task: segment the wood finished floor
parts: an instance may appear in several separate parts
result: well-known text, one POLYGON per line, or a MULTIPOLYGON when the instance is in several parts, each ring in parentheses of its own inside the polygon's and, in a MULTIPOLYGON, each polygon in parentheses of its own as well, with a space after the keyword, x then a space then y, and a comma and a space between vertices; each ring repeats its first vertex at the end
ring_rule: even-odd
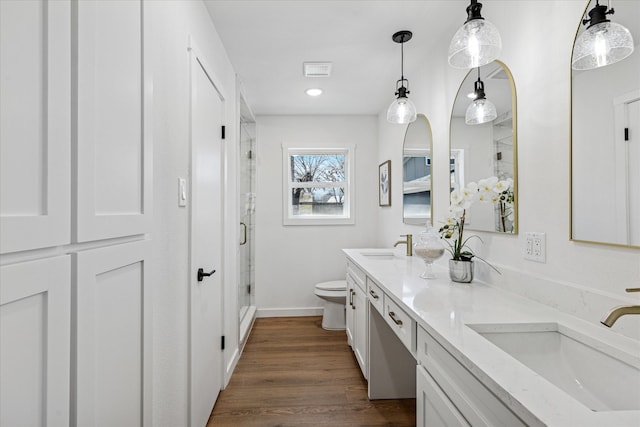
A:
POLYGON ((299 317, 295 318, 269 318, 257 319, 241 358, 226 390, 222 391, 206 427, 223 426, 292 426, 415 426, 415 399, 369 401, 367 395, 367 384, 347 343, 345 331, 328 331, 321 329, 321 317, 299 317))

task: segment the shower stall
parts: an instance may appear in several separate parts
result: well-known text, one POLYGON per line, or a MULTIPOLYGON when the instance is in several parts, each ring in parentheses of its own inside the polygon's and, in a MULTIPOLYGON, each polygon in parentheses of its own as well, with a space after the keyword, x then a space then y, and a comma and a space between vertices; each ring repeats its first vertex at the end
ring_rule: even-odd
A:
POLYGON ((245 101, 241 98, 240 118, 239 193, 240 204, 239 209, 240 233, 240 270, 238 286, 239 330, 239 337, 242 344, 245 340, 255 317, 255 193, 255 166, 256 122, 245 101))

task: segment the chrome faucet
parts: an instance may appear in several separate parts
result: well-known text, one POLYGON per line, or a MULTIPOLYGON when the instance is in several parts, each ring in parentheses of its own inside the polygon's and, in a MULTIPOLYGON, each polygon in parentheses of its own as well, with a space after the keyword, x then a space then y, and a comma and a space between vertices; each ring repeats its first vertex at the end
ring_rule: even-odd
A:
POLYGON ((401 237, 406 237, 406 240, 400 240, 396 242, 393 246, 396 247, 400 244, 406 244, 406 255, 408 256, 412 256, 412 234, 407 234, 405 235, 401 235, 401 237))
MULTIPOLYGON (((601 322, 604 325, 610 328, 621 316, 626 315, 632 314, 636 315, 640 315, 640 305, 624 305, 622 306, 614 307, 605 317, 601 322)), ((624 290, 627 292, 640 292, 640 288, 628 288, 624 290)))

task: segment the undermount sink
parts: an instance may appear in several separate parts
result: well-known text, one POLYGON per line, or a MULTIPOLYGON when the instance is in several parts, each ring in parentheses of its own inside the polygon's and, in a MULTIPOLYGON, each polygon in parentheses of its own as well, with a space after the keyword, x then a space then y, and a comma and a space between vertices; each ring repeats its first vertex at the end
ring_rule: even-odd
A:
POLYGON ((640 410, 640 356, 622 352, 611 347, 605 343, 557 323, 530 323, 526 324, 468 324, 469 327, 520 362, 594 411, 609 411, 640 410))
POLYGON ((394 252, 390 251, 362 251, 361 255, 370 260, 392 260, 396 259, 394 252))

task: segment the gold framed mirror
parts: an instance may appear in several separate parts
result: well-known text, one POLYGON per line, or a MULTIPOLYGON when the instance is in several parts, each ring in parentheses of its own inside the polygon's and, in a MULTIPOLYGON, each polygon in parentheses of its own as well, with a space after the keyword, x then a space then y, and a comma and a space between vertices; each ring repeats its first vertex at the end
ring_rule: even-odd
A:
MULTIPOLYGON (((640 40, 640 0, 618 0, 615 4, 615 14, 607 15, 608 19, 628 29, 637 45, 631 55, 615 63, 586 70, 571 69, 571 110, 570 181, 571 207, 570 212, 570 240, 577 241, 640 248, 640 50, 636 47, 640 40)), ((587 2, 579 22, 574 43, 574 56, 578 37, 589 27, 581 22, 596 5, 596 1, 587 2)), ((608 3, 601 0, 602 7, 608 3)))
POLYGON ((416 120, 407 126, 403 146, 403 220, 404 224, 424 225, 428 222, 432 224, 432 163, 431 159, 432 147, 432 132, 429 120, 424 114, 418 114, 416 120))
POLYGON ((471 188, 476 184, 483 184, 488 189, 466 210, 465 229, 508 234, 518 234, 517 161, 517 117, 515 84, 511 73, 507 66, 500 61, 494 61, 479 68, 472 69, 467 75, 460 86, 452 110, 450 128, 450 191, 471 188), (496 107, 493 116, 487 114, 487 104, 477 105, 483 97, 496 107))

